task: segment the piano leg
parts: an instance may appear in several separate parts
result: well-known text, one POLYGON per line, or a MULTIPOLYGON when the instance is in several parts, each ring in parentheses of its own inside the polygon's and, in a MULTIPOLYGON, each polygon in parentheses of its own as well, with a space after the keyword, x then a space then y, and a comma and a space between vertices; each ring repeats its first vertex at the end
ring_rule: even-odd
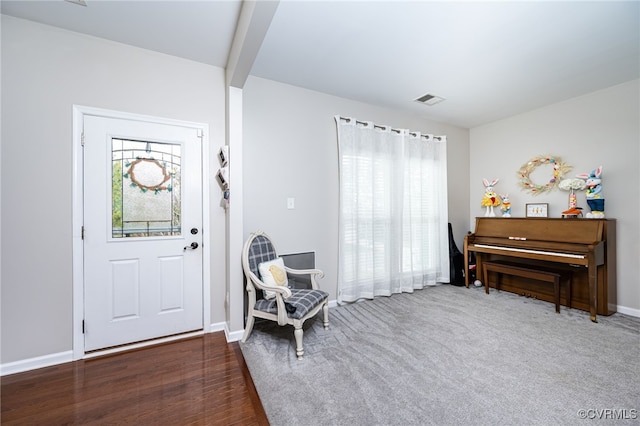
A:
POLYGON ((597 268, 594 254, 590 253, 588 256, 588 270, 589 292, 589 300, 590 318, 592 322, 597 322, 596 314, 597 300, 597 268))

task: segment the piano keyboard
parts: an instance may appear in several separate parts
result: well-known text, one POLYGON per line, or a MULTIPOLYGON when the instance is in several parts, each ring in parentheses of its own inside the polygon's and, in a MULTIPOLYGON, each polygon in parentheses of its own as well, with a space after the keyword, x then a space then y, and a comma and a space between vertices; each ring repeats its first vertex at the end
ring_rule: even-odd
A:
POLYGON ((566 253, 552 252, 536 250, 528 249, 524 249, 512 247, 497 246, 481 244, 473 244, 475 247, 493 249, 507 251, 520 252, 538 254, 553 256, 571 258, 584 259, 585 255, 566 253))

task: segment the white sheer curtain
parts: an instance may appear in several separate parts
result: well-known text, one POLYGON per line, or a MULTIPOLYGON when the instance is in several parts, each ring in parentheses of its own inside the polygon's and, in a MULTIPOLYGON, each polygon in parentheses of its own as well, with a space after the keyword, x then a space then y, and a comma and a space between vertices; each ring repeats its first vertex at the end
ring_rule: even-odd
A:
POLYGON ((359 299, 402 292, 408 292, 441 282, 449 282, 446 136, 436 137, 361 121, 336 116, 340 166, 340 214, 338 302, 351 302, 359 299))

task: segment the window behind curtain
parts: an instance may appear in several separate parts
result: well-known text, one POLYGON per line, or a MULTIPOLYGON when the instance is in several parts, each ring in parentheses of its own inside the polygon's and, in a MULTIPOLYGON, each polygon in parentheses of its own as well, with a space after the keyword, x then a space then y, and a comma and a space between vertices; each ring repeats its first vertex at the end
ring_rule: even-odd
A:
POLYGON ((336 117, 338 133, 340 164, 340 194, 339 301, 350 301, 401 292, 409 292, 437 282, 448 282, 449 267, 448 260, 446 161, 446 138, 437 139, 419 134, 336 117))

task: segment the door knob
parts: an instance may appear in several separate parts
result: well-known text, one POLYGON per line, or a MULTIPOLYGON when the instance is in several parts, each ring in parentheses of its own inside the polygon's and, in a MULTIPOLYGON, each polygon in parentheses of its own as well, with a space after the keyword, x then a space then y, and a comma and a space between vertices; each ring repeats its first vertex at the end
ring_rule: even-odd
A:
POLYGON ((192 242, 189 246, 185 246, 183 250, 186 251, 187 249, 191 249, 192 250, 197 249, 199 245, 198 244, 197 242, 192 242))

